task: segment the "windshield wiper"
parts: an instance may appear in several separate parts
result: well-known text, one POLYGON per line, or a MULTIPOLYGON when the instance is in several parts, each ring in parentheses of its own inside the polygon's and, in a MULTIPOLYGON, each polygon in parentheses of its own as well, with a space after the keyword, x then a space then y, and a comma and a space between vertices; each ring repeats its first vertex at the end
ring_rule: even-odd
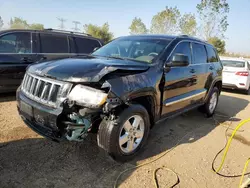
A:
POLYGON ((126 60, 128 59, 116 56, 104 56, 102 57, 109 58, 110 58, 122 60, 126 60))
POLYGON ((74 56, 81 57, 95 57, 95 56, 88 54, 77 54, 74 56))

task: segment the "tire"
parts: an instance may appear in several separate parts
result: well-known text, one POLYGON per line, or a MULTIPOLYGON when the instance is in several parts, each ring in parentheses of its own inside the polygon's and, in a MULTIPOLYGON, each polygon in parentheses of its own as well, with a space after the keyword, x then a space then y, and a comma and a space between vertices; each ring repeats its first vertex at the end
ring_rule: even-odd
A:
POLYGON ((146 109, 142 106, 138 104, 132 104, 117 115, 115 120, 107 120, 105 119, 101 122, 97 136, 98 146, 103 149, 115 160, 120 162, 124 162, 130 160, 137 154, 141 147, 145 144, 149 134, 150 126, 150 122, 148 113, 146 109), (131 126, 136 124, 135 120, 139 120, 139 124, 138 129, 134 128, 137 135, 131 135, 135 133, 131 131, 131 126), (144 132, 142 138, 134 138, 137 136, 142 135, 138 133, 144 132), (128 141, 122 145, 124 136, 126 138, 124 141, 128 139, 128 141), (130 152, 131 146, 137 146, 130 152), (125 131, 130 129, 130 132, 125 131), (124 126, 128 124, 130 126, 124 126), (127 121, 130 120, 130 122, 127 121), (142 130, 143 127, 143 132, 142 130))
POLYGON ((202 112, 204 112, 207 116, 208 117, 214 116, 213 115, 214 113, 218 104, 219 94, 219 89, 216 87, 214 87, 209 95, 209 97, 207 101, 201 108, 202 112), (211 106, 210 107, 212 101, 210 100, 215 100, 213 97, 215 94, 216 96, 216 103, 214 105, 212 109, 211 106))
POLYGON ((246 89, 244 92, 244 94, 249 95, 250 93, 250 86, 247 91, 246 89))

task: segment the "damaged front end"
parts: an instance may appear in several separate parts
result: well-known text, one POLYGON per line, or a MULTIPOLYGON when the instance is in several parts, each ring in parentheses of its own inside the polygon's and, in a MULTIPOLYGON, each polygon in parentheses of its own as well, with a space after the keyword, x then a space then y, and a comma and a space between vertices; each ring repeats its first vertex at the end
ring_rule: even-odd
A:
POLYGON ((123 60, 100 58, 81 58, 79 59, 66 59, 41 63, 30 66, 27 71, 21 86, 17 92, 17 98, 19 114, 27 125, 39 134, 57 141, 63 140, 76 141, 82 141, 89 132, 97 132, 99 126, 104 117, 112 118, 118 106, 127 102, 126 96, 121 94, 131 92, 134 88, 138 88, 137 83, 144 81, 136 77, 137 74, 147 71, 150 66, 139 63, 132 62, 125 65, 123 60))
POLYGON ((89 132, 97 132, 100 123, 104 117, 110 115, 113 109, 118 106, 122 103, 120 99, 116 97, 111 97, 114 95, 110 91, 110 86, 106 81, 99 90, 95 88, 79 84, 74 87, 63 104, 63 110, 62 114, 59 119, 59 126, 62 132, 64 138, 70 141, 75 141, 80 142, 86 137, 89 132))

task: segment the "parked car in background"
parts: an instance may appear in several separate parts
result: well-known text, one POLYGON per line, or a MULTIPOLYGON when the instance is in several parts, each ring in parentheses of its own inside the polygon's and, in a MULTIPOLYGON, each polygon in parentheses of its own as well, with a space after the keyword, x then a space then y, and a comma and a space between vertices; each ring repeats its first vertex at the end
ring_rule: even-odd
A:
POLYGON ((77 54, 87 54, 92 53, 94 49, 103 46, 102 41, 87 34, 71 32, 49 29, 39 31, 35 30, 8 30, 0 31, 0 93, 6 92, 15 91, 19 85, 20 85, 27 67, 29 65, 40 60, 50 60, 60 58, 64 58, 74 56, 77 54))
POLYGON ((105 150, 116 160, 123 161, 131 159, 146 142, 151 127, 162 119, 172 117, 198 107, 208 116, 212 116, 217 106, 222 86, 222 66, 216 51, 213 46, 201 40, 187 36, 149 35, 136 35, 134 36, 121 37, 107 44, 88 56, 63 59, 34 64, 28 68, 22 84, 17 91, 17 101, 19 114, 27 125, 38 133, 55 141, 65 140, 82 142, 89 132, 97 132, 97 141, 99 146, 105 150))
POLYGON ((249 94, 250 82, 250 65, 248 61, 242 58, 222 57, 221 56, 221 60, 223 65, 223 88, 236 89, 244 90, 246 94, 249 94))

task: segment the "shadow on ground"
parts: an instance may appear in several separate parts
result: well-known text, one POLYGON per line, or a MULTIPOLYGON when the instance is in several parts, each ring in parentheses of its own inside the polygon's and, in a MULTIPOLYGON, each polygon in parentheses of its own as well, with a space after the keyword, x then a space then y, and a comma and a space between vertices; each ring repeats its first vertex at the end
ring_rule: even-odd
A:
POLYGON ((15 101, 16 99, 16 93, 14 92, 10 92, 12 93, 0 93, 0 104, 2 102, 6 102, 15 101))
MULTIPOLYGON (((51 188, 58 187, 112 187, 118 174, 125 169, 134 165, 140 160, 148 159, 167 150, 172 148, 180 138, 188 132, 200 127, 196 132, 186 137, 180 144, 191 143, 196 141, 210 133, 216 126, 215 122, 212 118, 208 119, 202 114, 195 110, 175 118, 163 122, 153 127, 147 144, 137 157, 131 162, 124 164, 116 163, 97 147, 94 135, 88 137, 87 141, 83 143, 65 143, 59 144, 42 138, 19 140, 0 144, 0 188, 9 187, 47 187, 51 188)), ((248 105, 248 101, 246 100, 228 96, 221 96, 218 108, 217 113, 228 117, 221 117, 219 121, 223 122, 234 116, 248 105)), ((133 171, 129 171, 123 175, 119 181, 119 185, 130 176, 133 171)))
POLYGON ((248 95, 245 93, 246 91, 238 89, 231 89, 223 88, 223 91, 228 93, 232 93, 244 95, 248 95))

